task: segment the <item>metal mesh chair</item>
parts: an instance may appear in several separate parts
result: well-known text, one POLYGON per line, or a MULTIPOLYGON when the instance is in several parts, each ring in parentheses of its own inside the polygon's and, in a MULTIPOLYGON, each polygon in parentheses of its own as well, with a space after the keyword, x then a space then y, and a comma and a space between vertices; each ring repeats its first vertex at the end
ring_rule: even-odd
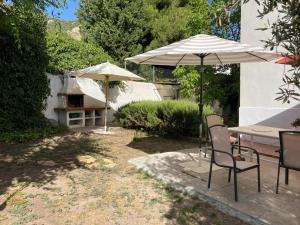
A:
MULTIPOLYGON (((211 143, 211 142, 209 134, 209 127, 211 127, 217 125, 224 125, 223 118, 222 116, 215 114, 209 114, 205 116, 206 122, 207 133, 206 138, 206 146, 208 145, 207 144, 211 143)), ((239 142, 239 140, 237 138, 230 136, 230 143, 233 144, 238 144, 239 142)), ((207 151, 207 147, 206 147, 205 152, 205 156, 206 158, 207 151)))
POLYGON ((257 168, 258 184, 258 192, 260 192, 260 163, 259 156, 258 152, 254 149, 249 147, 236 145, 232 145, 230 142, 230 136, 228 130, 228 128, 222 125, 216 125, 209 128, 209 132, 212 144, 212 153, 210 167, 208 184, 208 188, 210 188, 212 169, 213 164, 216 164, 217 166, 224 167, 229 169, 228 182, 230 182, 231 176, 231 170, 234 174, 234 185, 235 201, 238 201, 237 184, 237 174, 248 170, 257 168), (255 162, 241 161, 237 160, 233 153, 235 149, 248 152, 251 151, 256 154, 257 161, 255 162))
POLYGON ((287 185, 289 181, 289 169, 300 171, 300 132, 298 131, 281 131, 279 132, 280 142, 280 147, 279 154, 280 154, 278 167, 278 171, 276 189, 276 193, 278 194, 279 183, 280 167, 285 168, 285 184, 287 185))
POLYGON ((207 127, 211 127, 215 125, 223 125, 223 119, 220 115, 214 114, 210 114, 206 116, 206 121, 207 127))

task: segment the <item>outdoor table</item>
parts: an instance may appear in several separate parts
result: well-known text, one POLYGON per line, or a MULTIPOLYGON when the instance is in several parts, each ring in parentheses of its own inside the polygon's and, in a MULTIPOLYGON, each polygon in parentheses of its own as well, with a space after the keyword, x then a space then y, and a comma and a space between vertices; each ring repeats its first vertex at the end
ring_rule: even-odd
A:
MULTIPOLYGON (((254 137, 255 136, 259 137, 268 138, 276 140, 279 140, 279 131, 287 131, 287 129, 281 128, 272 127, 257 125, 247 125, 249 126, 233 127, 228 128, 231 133, 237 133, 239 138, 239 145, 240 143, 240 135, 242 134, 249 135, 251 139, 250 140, 250 146, 253 147, 254 145, 253 141, 254 137)), ((250 156, 252 160, 252 153, 250 153, 250 156)))

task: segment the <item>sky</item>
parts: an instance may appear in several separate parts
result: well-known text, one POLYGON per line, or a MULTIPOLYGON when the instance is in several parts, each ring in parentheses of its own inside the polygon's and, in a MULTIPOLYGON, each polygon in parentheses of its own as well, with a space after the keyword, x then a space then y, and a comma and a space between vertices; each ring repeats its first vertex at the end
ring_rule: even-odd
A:
POLYGON ((79 7, 79 0, 68 0, 65 7, 64 8, 56 9, 52 7, 48 7, 46 10, 50 18, 53 18, 53 14, 55 19, 56 18, 62 20, 68 21, 77 20, 76 11, 79 7))

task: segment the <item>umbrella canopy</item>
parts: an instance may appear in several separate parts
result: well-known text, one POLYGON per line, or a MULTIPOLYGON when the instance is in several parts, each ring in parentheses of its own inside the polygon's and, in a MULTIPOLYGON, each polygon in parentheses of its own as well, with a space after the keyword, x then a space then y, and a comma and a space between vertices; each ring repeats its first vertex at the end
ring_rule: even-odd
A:
POLYGON ((139 80, 145 80, 144 78, 140 77, 133 73, 125 69, 119 67, 115 65, 108 62, 104 63, 93 66, 76 71, 71 72, 71 75, 75 75, 79 77, 89 78, 95 80, 106 80, 108 76, 109 81, 118 81, 139 80))
POLYGON ((204 65, 226 64, 231 64, 247 62, 264 62, 279 58, 282 55, 262 49, 264 48, 252 46, 245 44, 220 38, 215 36, 200 34, 178 42, 138 55, 125 59, 138 64, 165 65, 175 66, 180 65, 199 65, 200 61, 200 55, 205 57, 204 65))
MULTIPOLYGON (((200 65, 200 71, 201 75, 200 84, 200 92, 199 115, 202 118, 203 112, 203 83, 204 65, 227 64, 232 64, 250 62, 264 62, 273 60, 281 57, 281 54, 270 52, 272 51, 267 51, 260 47, 251 46, 249 45, 220 38, 216 36, 200 34, 178 42, 132 57, 125 59, 138 64, 163 65, 175 66, 180 65, 200 65)), ((200 148, 201 150, 202 130, 202 119, 200 121, 199 133, 200 139, 200 148)))
POLYGON ((299 54, 296 54, 292 56, 285 57, 277 61, 276 60, 276 64, 285 64, 294 65, 296 66, 300 64, 299 54))
POLYGON ((106 81, 105 86, 105 92, 106 100, 105 107, 104 128, 104 133, 108 133, 107 126, 107 120, 108 98, 108 82, 111 81, 122 81, 145 80, 145 79, 136 75, 129 71, 112 64, 108 62, 107 62, 105 63, 104 63, 93 66, 83 69, 76 71, 71 72, 71 75, 74 75, 80 77, 89 78, 95 80, 106 81))

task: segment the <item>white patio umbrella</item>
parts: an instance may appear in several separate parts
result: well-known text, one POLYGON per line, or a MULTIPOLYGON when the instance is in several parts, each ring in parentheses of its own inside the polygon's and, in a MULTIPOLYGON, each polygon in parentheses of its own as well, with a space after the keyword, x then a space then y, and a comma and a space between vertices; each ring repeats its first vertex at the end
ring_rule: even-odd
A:
MULTIPOLYGON (((194 36, 187 39, 141 54, 125 59, 127 61, 131 61, 137 64, 164 65, 174 66, 181 65, 200 65, 200 71, 201 75, 200 84, 200 92, 199 115, 202 119, 203 110, 203 83, 204 65, 227 64, 233 64, 249 62, 264 62, 273 60, 281 57, 281 54, 268 51, 260 47, 256 47, 241 43, 220 38, 216 36, 201 34, 194 36)), ((200 147, 201 149, 202 126, 202 120, 201 118, 199 130, 200 138, 200 147)))
POLYGON ((106 99, 105 106, 104 129, 104 133, 107 133, 107 119, 108 97, 108 87, 109 81, 127 81, 140 80, 144 80, 144 78, 138 76, 129 71, 112 64, 108 62, 107 62, 105 63, 104 63, 93 66, 76 71, 71 72, 71 74, 76 76, 78 77, 89 78, 95 80, 105 81, 105 95, 106 99))

